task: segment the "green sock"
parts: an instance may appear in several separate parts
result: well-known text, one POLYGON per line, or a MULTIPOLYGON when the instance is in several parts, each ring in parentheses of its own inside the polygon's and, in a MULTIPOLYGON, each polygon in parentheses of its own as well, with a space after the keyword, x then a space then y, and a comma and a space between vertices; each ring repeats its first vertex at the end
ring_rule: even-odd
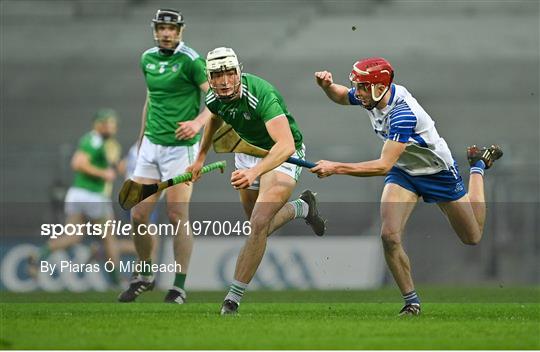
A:
POLYGON ((120 279, 118 270, 115 268, 113 271, 109 272, 108 273, 109 277, 114 284, 118 285, 120 283, 120 279))
POLYGON ((143 276, 147 278, 151 278, 153 275, 152 271, 151 270, 152 261, 150 258, 149 260, 145 260, 141 261, 142 265, 142 269, 140 273, 141 276, 143 276))
POLYGON ((176 273, 175 276, 175 278, 173 286, 179 288, 183 290, 187 274, 181 273, 176 273))

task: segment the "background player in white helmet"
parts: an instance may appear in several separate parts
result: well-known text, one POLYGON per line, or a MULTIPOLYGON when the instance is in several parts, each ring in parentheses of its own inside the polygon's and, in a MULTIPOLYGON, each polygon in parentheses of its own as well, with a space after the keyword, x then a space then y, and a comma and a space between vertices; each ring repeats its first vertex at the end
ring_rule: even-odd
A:
POLYGON ((382 58, 368 58, 356 62, 350 75, 351 89, 333 82, 332 74, 327 71, 315 72, 316 82, 331 100, 342 105, 359 105, 366 108, 374 131, 385 142, 379 159, 356 163, 344 163, 321 160, 312 171, 322 178, 337 174, 351 175, 361 177, 386 175, 381 201, 382 228, 381 233, 386 261, 403 296, 405 303, 399 315, 420 315, 420 300, 413 284, 410 262, 401 244, 401 238, 408 219, 420 196, 427 202, 436 202, 463 243, 473 245, 478 244, 482 237, 486 212, 483 181, 484 171, 492 166, 493 162, 503 155, 498 145, 487 148, 469 147, 466 153, 471 166, 468 193, 459 174, 457 166, 445 141, 439 135, 431 118, 405 87, 393 83, 394 71, 389 62, 382 58))
POLYGON ((235 154, 236 169, 231 176, 231 185, 239 191, 241 201, 251 224, 251 234, 247 239, 238 257, 233 282, 222 306, 221 314, 235 314, 245 290, 255 273, 265 252, 267 237, 278 228, 295 218, 304 218, 318 236, 323 235, 325 228, 325 222, 318 214, 315 195, 309 190, 303 192, 299 199, 288 202, 297 182, 301 168, 285 162, 289 157, 304 158, 305 148, 302 135, 294 119, 290 113, 280 93, 268 82, 254 75, 242 73, 237 57, 232 49, 221 47, 208 52, 207 63, 208 78, 211 88, 206 97, 206 104, 212 113, 212 117, 206 127, 201 144, 201 149, 194 164, 187 169, 194 173, 193 180, 197 180, 211 144, 213 135, 224 121, 231 125, 241 138, 258 147, 269 150, 268 156, 259 158, 239 153, 235 154))
MULTIPOLYGON (((147 86, 147 97, 143 108, 140 138, 140 147, 133 180, 143 184, 151 184, 168 179, 182 172, 193 162, 198 150, 199 132, 211 114, 206 108, 200 112, 200 95, 208 90, 204 60, 181 40, 185 26, 183 15, 175 10, 159 9, 151 22, 156 46, 144 52, 141 59, 141 66, 147 86)), ((173 239, 174 260, 181 265, 183 271, 175 273, 175 279, 165 298, 165 302, 174 303, 184 303, 186 298, 184 286, 194 241, 185 226, 178 226, 179 230, 173 239)), ((189 203, 192 192, 192 185, 180 184, 167 189, 166 196, 168 217, 172 224, 184 223, 188 220, 189 203)), ((143 271, 133 280, 128 289, 120 294, 119 302, 133 302, 139 294, 154 287, 153 272, 143 271)), ((160 195, 156 193, 132 209, 132 222, 136 233, 140 224, 147 224, 151 213, 160 195)), ((150 265, 153 242, 151 238, 137 233, 134 238, 136 250, 140 261, 150 265)))

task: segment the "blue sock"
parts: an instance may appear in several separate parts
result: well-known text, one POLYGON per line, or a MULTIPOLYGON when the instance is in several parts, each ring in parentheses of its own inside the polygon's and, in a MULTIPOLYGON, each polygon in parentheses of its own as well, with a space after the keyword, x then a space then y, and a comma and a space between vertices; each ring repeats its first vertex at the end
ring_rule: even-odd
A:
POLYGON ((471 167, 470 172, 470 174, 476 173, 479 174, 484 175, 484 170, 486 166, 483 160, 479 160, 471 167))
POLYGON ((415 290, 412 291, 407 293, 402 295, 402 296, 405 301, 405 303, 406 305, 411 304, 420 304, 420 300, 415 290))

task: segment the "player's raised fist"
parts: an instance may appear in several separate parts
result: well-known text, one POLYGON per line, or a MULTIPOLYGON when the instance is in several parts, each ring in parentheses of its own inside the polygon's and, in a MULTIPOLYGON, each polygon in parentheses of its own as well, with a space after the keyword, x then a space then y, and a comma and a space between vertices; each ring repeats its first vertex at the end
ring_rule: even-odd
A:
POLYGON ((327 88, 331 86, 333 84, 333 80, 331 72, 325 71, 318 71, 320 72, 315 72, 315 76, 317 84, 322 88, 327 88))

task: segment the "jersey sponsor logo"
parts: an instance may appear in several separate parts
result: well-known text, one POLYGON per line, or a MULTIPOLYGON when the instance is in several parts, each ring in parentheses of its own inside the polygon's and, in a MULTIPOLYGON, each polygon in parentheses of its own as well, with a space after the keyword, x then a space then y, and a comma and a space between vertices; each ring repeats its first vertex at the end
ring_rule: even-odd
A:
POLYGON ((168 62, 159 62, 160 67, 158 72, 162 74, 163 72, 164 74, 165 70, 166 66, 170 63, 168 62))
POLYGON ((225 107, 224 109, 220 109, 218 112, 218 115, 225 117, 229 119, 235 119, 238 109, 236 108, 231 108, 227 110, 225 107))

